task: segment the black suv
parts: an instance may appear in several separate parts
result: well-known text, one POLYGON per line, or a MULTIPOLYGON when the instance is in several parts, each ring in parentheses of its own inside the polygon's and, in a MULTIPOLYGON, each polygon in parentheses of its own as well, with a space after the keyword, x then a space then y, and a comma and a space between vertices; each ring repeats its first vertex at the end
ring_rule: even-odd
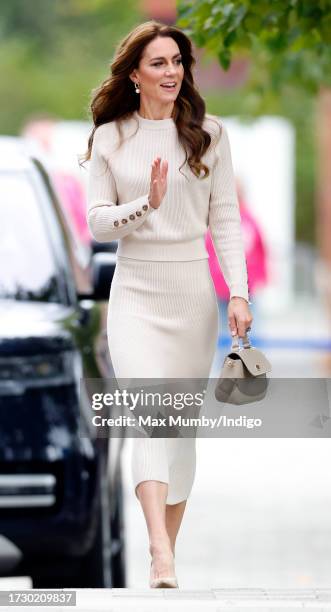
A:
POLYGON ((0 137, 0 456, 0 576, 30 575, 35 588, 88 587, 125 587, 125 561, 121 458, 123 439, 110 437, 99 439, 90 428, 91 405, 80 391, 80 380, 113 377, 106 335, 107 301, 115 265, 115 254, 103 252, 93 254, 78 242, 58 200, 50 178, 42 162, 23 151, 23 141, 14 137, 0 137), (81 427, 86 428, 87 436, 81 435, 81 427))

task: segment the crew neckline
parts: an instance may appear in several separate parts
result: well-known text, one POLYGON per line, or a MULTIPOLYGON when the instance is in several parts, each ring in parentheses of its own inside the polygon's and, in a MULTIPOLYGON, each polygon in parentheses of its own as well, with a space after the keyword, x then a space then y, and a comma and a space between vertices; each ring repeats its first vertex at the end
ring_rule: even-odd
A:
POLYGON ((174 119, 170 117, 171 118, 159 119, 160 120, 155 119, 151 119, 145 118, 140 115, 136 109, 133 114, 138 121, 140 127, 144 129, 163 129, 176 128, 176 125, 174 119))

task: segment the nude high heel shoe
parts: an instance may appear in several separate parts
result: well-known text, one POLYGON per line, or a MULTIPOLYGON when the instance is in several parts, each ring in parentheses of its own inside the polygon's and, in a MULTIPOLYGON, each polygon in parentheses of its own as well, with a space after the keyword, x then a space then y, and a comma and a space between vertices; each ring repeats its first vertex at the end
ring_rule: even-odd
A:
MULTIPOLYGON (((168 576, 160 578, 152 579, 150 579, 150 588, 179 588, 177 578, 174 574, 174 576, 168 576)), ((153 562, 154 561, 151 561, 151 567, 153 562)))

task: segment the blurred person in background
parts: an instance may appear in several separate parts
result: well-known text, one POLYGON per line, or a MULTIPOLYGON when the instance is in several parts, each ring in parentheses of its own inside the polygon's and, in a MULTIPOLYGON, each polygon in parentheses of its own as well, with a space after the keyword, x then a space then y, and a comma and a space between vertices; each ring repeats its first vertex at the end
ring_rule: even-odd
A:
MULTIPOLYGON (((245 254, 247 267, 248 279, 248 286, 251 306, 250 306, 255 322, 255 329, 258 322, 257 303, 258 292, 268 283, 267 262, 267 251, 261 228, 250 210, 244 194, 243 188, 240 180, 236 177, 236 189, 238 198, 245 254)), ((204 239, 209 256, 209 266, 218 300, 219 312, 219 324, 221 336, 230 333, 228 319, 229 290, 224 278, 218 258, 214 247, 209 228, 204 239)))
POLYGON ((83 244, 87 245, 91 245, 91 237, 86 220, 86 198, 83 186, 75 176, 57 167, 54 160, 53 151, 54 132, 58 119, 48 115, 37 115, 26 120, 21 131, 21 135, 32 147, 36 144, 36 153, 40 151, 43 157, 43 161, 52 179, 55 188, 59 196, 60 202, 75 233, 83 244))

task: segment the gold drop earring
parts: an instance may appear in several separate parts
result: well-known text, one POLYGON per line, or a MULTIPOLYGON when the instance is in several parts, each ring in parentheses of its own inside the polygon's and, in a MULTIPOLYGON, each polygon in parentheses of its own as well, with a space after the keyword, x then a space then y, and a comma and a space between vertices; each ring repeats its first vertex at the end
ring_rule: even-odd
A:
POLYGON ((140 92, 139 84, 135 82, 134 84, 135 88, 135 91, 138 95, 140 92))

